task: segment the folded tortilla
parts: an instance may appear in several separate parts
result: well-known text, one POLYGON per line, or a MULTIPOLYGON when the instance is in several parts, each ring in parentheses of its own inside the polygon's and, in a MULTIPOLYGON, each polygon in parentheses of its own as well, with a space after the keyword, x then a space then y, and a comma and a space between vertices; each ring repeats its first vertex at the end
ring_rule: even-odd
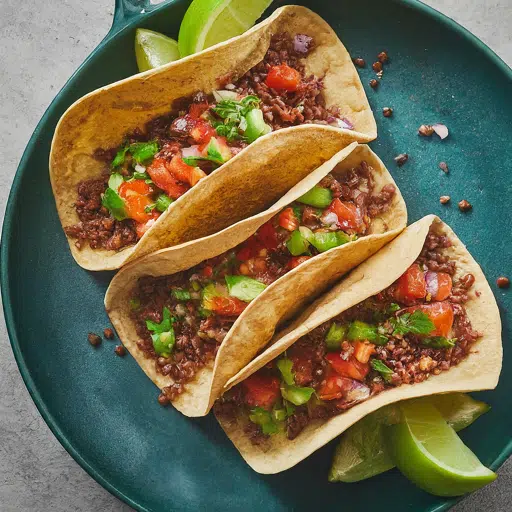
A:
MULTIPOLYGON (((56 128, 50 155, 50 178, 62 226, 74 225, 79 221, 74 207, 78 183, 101 175, 104 164, 93 158, 95 149, 117 147, 122 143, 126 134, 145 125, 148 121, 169 111, 174 100, 192 95, 200 90, 209 93, 219 88, 220 79, 229 74, 235 78, 241 76, 264 58, 273 34, 287 31, 291 36, 302 33, 314 35, 316 46, 305 61, 306 72, 323 78, 326 104, 339 107, 341 114, 353 123, 354 131, 322 125, 308 124, 279 130, 260 138, 203 180, 171 205, 136 245, 117 251, 84 247, 80 251, 75 245, 75 239, 67 238, 76 263, 89 270, 112 270, 151 252, 212 234, 258 212, 241 202, 240 190, 249 190, 252 196, 265 193, 268 207, 283 195, 272 178, 283 166, 291 170, 306 159, 315 169, 352 141, 366 142, 377 138, 376 123, 357 72, 347 51, 329 25, 317 15, 304 7, 288 6, 279 9, 269 18, 242 35, 176 62, 136 75, 94 91, 74 103, 63 115, 56 128), (314 153, 314 159, 309 159, 309 153, 314 153)), ((279 178, 286 180, 287 173, 283 171, 279 178)), ((285 181, 287 191, 293 184, 285 181)))
POLYGON ((453 245, 446 250, 457 263, 456 277, 471 273, 476 278, 473 286, 481 295, 465 303, 466 311, 474 329, 484 334, 475 344, 469 356, 457 365, 438 375, 433 375, 424 382, 387 389, 340 414, 325 421, 312 420, 293 442, 287 439, 285 432, 270 437, 269 448, 263 451, 252 443, 239 425, 217 418, 222 427, 248 464, 258 473, 273 474, 289 469, 342 433, 353 424, 368 414, 388 404, 406 399, 443 393, 476 391, 496 388, 502 364, 501 324, 499 312, 494 296, 480 267, 451 229, 436 216, 430 215, 408 227, 402 234, 353 271, 335 287, 308 308, 285 330, 276 336, 272 345, 227 383, 226 390, 239 383, 282 353, 297 340, 323 323, 355 305, 385 289, 400 277, 419 256, 432 223, 439 224, 444 234, 449 237, 453 245))
MULTIPOLYGON (((354 241, 328 251, 308 260, 267 287, 240 315, 220 346, 214 364, 200 370, 193 381, 186 384, 186 390, 172 404, 186 416, 206 415, 230 378, 250 362, 266 345, 271 339, 277 326, 319 295, 342 276, 380 249, 406 227, 407 215, 405 203, 398 189, 389 209, 380 216, 373 219, 369 234, 354 241)), ((294 187, 275 204, 260 214, 239 222, 217 234, 171 248, 161 250, 123 268, 112 280, 105 298, 105 306, 119 337, 147 375, 160 389, 173 384, 172 378, 156 372, 154 360, 146 358, 137 346, 138 337, 130 313, 129 301, 140 277, 147 276, 157 276, 170 275, 190 268, 205 260, 221 254, 246 240, 262 225, 285 207, 308 191, 329 173, 339 177, 364 161, 372 168, 376 194, 385 184, 395 183, 381 160, 365 145, 358 145, 354 143, 338 153, 294 187)), ((305 152, 302 157, 306 166, 311 154, 305 152)))

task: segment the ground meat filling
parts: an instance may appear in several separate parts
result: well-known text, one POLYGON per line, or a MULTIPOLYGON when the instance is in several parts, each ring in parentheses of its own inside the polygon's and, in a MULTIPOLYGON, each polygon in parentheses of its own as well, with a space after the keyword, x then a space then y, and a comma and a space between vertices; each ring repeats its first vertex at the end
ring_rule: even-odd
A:
POLYGON ((287 33, 274 35, 264 60, 251 69, 239 80, 234 82, 235 90, 241 94, 248 95, 256 95, 260 98, 265 120, 271 124, 274 130, 305 123, 330 124, 340 120, 340 126, 350 129, 354 127, 347 121, 340 118, 339 108, 335 107, 326 108, 325 101, 323 94, 323 81, 313 75, 305 76, 303 60, 314 48, 314 41, 310 36, 299 35, 292 39, 287 33), (267 86, 265 82, 270 66, 285 64, 297 70, 302 74, 303 80, 298 90, 293 92, 278 91, 267 86))
MULTIPOLYGON (((400 280, 382 292, 356 305, 302 337, 287 350, 284 357, 292 361, 295 386, 314 388, 315 396, 304 405, 297 406, 283 423, 288 439, 295 439, 311 420, 332 417, 360 402, 387 389, 405 384, 419 383, 458 364, 468 356, 474 343, 482 334, 474 331, 463 304, 474 298, 469 293, 475 282, 473 274, 466 274, 454 280, 450 292, 441 302, 449 303, 453 313, 453 322, 449 339, 454 344, 440 349, 425 345, 422 337, 411 333, 398 334, 388 319, 391 306, 395 306, 395 317, 400 317, 408 307, 436 303, 431 297, 404 303, 397 299, 400 280), (333 326, 348 325, 355 321, 379 325, 379 332, 385 335, 384 344, 374 344, 371 356, 367 361, 372 362, 363 377, 351 376, 352 386, 344 381, 349 392, 341 399, 319 400, 335 368, 326 341, 327 335, 333 326), (373 361, 382 362, 390 372, 382 375, 374 366, 373 361)), ((445 250, 451 246, 450 240, 434 228, 430 230, 422 251, 416 262, 423 271, 442 272, 454 277, 456 273, 456 262, 451 260, 445 250)), ((247 403, 253 403, 255 398, 249 398, 252 389, 242 383, 226 393, 215 405, 215 412, 229 421, 238 421, 241 410, 247 410, 247 403)), ((264 445, 269 436, 264 434, 261 427, 249 421, 246 430, 254 443, 264 445)), ((337 351, 343 361, 353 360, 357 344, 344 340, 337 351)), ((280 377, 276 361, 271 361, 263 371, 280 377)))
MULTIPOLYGON (((214 285, 224 290, 226 276, 233 276, 258 282, 268 286, 306 260, 325 251, 328 247, 321 250, 311 245, 304 250, 308 256, 293 256, 289 245, 293 235, 300 232, 299 227, 309 226, 312 237, 330 232, 337 237, 341 234, 348 242, 366 234, 370 228, 373 215, 382 213, 390 207, 395 193, 394 185, 375 192, 372 169, 364 162, 352 169, 337 178, 329 174, 317 186, 331 191, 332 201, 325 209, 310 207, 296 200, 266 223, 252 236, 234 249, 202 263, 186 271, 171 276, 155 278, 151 277, 140 279, 134 294, 134 305, 132 314, 139 338, 138 347, 147 357, 154 360, 157 372, 172 379, 173 384, 164 389, 159 401, 163 404, 176 398, 184 389, 184 385, 192 380, 199 370, 213 361, 219 347, 237 318, 248 304, 225 294, 221 309, 208 310, 212 305, 205 306, 205 290, 214 285), (173 327, 175 342, 172 353, 167 358, 156 352, 152 335, 146 324, 148 320, 157 324, 162 323, 164 308, 168 308, 170 314, 174 319, 173 327), (333 203, 340 198, 356 212, 361 221, 357 229, 341 228, 328 216, 333 203)), ((318 368, 314 368, 308 373, 309 365, 304 368, 304 376, 298 369, 297 376, 304 383, 311 381, 317 384, 323 374, 321 370, 325 364, 321 354, 312 350, 310 359, 318 362, 318 368)))
MULTIPOLYGON (((287 33, 273 35, 270 46, 263 60, 239 79, 229 76, 224 77, 222 86, 243 96, 258 95, 265 120, 274 130, 306 123, 328 124, 349 129, 354 128, 350 122, 341 118, 338 107, 326 107, 323 92, 323 83, 321 78, 305 75, 304 59, 314 48, 314 39, 306 35, 298 35, 293 38, 287 33), (265 83, 270 67, 285 64, 300 72, 301 82, 296 91, 290 92, 269 88, 265 83)), ((105 164, 105 175, 97 179, 83 181, 78 184, 75 208, 80 222, 65 229, 66 234, 75 240, 76 248, 81 249, 88 244, 93 249, 119 250, 137 243, 146 229, 138 230, 136 222, 130 219, 116 221, 102 203, 102 197, 108 186, 108 175, 110 165, 120 148, 105 149, 97 148, 94 157, 105 164)), ((143 129, 137 129, 126 137, 126 143, 157 141, 159 145, 159 152, 153 157, 169 162, 185 148, 190 148, 198 143, 190 136, 194 126, 194 119, 189 113, 195 108, 206 105, 206 110, 216 104, 213 96, 198 92, 193 96, 176 100, 171 107, 171 111, 148 122, 143 129)), ((232 157, 247 146, 246 142, 236 139, 228 142, 232 157)), ((215 164, 205 160, 196 164, 207 176, 216 168, 215 164)), ((120 173, 129 178, 130 171, 120 169, 120 173)), ((378 202, 369 209, 379 208, 378 202)))
POLYGON ((121 250, 121 248, 137 243, 137 237, 134 222, 128 219, 121 221, 115 220, 107 209, 102 206, 102 195, 106 190, 109 176, 105 174, 104 178, 82 181, 78 187, 78 197, 75 204, 75 208, 80 221, 77 225, 65 227, 65 231, 68 236, 76 239, 75 245, 79 250, 87 244, 93 249, 121 250))

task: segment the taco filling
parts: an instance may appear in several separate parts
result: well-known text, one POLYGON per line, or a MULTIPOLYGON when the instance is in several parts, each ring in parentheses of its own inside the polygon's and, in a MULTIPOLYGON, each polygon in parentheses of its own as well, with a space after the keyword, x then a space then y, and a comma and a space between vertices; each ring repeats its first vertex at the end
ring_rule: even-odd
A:
POLYGON ((208 95, 200 91, 192 97, 174 102, 171 112, 150 121, 143 129, 127 135, 124 143, 119 147, 107 150, 98 147, 94 156, 109 165, 109 171, 97 178, 79 182, 75 207, 80 223, 65 228, 67 235, 77 240, 75 244, 79 249, 88 244, 93 249, 119 250, 136 243, 171 204, 214 170, 221 166, 258 138, 272 131, 308 123, 330 125, 340 128, 353 129, 352 123, 341 117, 338 107, 325 107, 322 78, 306 75, 304 61, 315 45, 312 37, 302 34, 292 37, 284 33, 273 36, 264 59, 237 80, 230 76, 221 77, 222 89, 208 95))
POLYGON ((358 167, 351 169, 337 179, 330 173, 318 184, 260 227, 254 235, 233 249, 187 270, 170 276, 141 278, 132 298, 132 315, 139 336, 138 347, 146 357, 154 360, 156 371, 172 378, 173 384, 163 389, 158 401, 163 404, 173 400, 184 391, 184 385, 193 379, 198 370, 214 360, 217 350, 239 315, 269 285, 305 261, 329 250, 369 234, 373 218, 388 210, 396 193, 395 185, 388 184, 376 192, 371 168, 363 161, 358 167))
POLYGON ((470 353, 471 346, 482 335, 473 330, 464 307, 468 300, 477 300, 468 294, 476 278, 470 273, 455 279, 457 265, 445 252, 452 242, 433 225, 419 257, 398 280, 382 292, 363 301, 323 324, 298 340, 282 355, 228 391, 214 406, 215 413, 228 421, 244 421, 244 431, 254 444, 265 444, 270 435, 285 431, 288 439, 294 440, 312 420, 326 420, 389 388, 421 382, 456 365, 470 353))

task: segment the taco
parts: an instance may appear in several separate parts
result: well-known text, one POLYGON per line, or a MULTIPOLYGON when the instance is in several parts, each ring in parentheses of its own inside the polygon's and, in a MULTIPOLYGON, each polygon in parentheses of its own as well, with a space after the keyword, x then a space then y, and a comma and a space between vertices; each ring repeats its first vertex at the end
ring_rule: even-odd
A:
POLYGON ((126 263, 151 252, 215 233, 257 212, 235 207, 241 191, 266 194, 268 207, 280 197, 266 179, 282 166, 292 169, 302 162, 304 154, 314 153, 314 169, 352 141, 370 141, 376 137, 376 124, 361 83, 348 53, 331 28, 319 16, 302 7, 288 6, 277 10, 272 16, 243 35, 176 62, 129 78, 90 93, 72 105, 60 120, 54 136, 50 158, 50 176, 59 215, 75 260, 83 267, 92 270, 116 269, 126 263))
POLYGON ((214 411, 222 427, 250 466, 259 473, 276 473, 290 468, 336 437, 361 418, 385 405, 405 399, 448 392, 493 389, 497 384, 502 362, 501 327, 499 312, 494 297, 482 271, 452 230, 435 216, 428 216, 410 226, 397 238, 361 265, 309 308, 289 327, 276 337, 273 344, 227 383, 227 391, 215 404, 214 411))
POLYGON ((199 416, 207 413, 229 379, 250 362, 271 338, 277 325, 324 291, 326 287, 374 253, 400 233, 406 224, 406 207, 400 193, 381 161, 368 147, 353 144, 322 165, 269 209, 258 215, 238 223, 217 234, 176 247, 159 251, 123 268, 112 281, 105 298, 106 309, 120 338, 145 372, 162 391, 158 400, 163 404, 170 402, 187 416, 199 416))

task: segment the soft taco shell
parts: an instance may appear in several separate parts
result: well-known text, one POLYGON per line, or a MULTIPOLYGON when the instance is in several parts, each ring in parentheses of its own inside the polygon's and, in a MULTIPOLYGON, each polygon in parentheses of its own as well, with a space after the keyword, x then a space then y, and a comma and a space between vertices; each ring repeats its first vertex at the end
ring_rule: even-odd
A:
POLYGON ((301 337, 331 318, 386 288, 402 275, 419 255, 431 225, 436 222, 454 244, 448 250, 452 259, 457 261, 457 277, 471 272, 475 277, 474 289, 481 293, 480 297, 469 301, 465 306, 474 329, 485 334, 477 342, 471 355, 458 365, 421 383, 389 389, 369 399, 326 421, 311 422, 295 440, 289 441, 284 433, 270 437, 270 448, 264 452, 252 444, 239 425, 227 422, 218 417, 220 424, 248 464, 258 473, 273 474, 290 468, 339 435, 364 416, 388 404, 406 399, 442 393, 471 391, 496 388, 502 363, 501 322, 496 301, 481 269, 452 230, 437 217, 430 215, 411 225, 397 238, 353 271, 335 287, 304 311, 290 327, 277 335, 272 345, 226 384, 226 390, 239 383, 283 352, 301 337))
MULTIPOLYGON (((277 325, 313 299, 347 272, 376 252, 403 230, 407 221, 406 205, 398 189, 390 210, 373 220, 371 234, 345 245, 326 252, 304 263, 266 288, 264 292, 248 306, 232 327, 219 349, 215 364, 199 371, 195 380, 186 385, 186 391, 172 404, 186 416, 201 416, 207 414, 228 380, 252 360, 265 346, 272 337, 277 325)), ((122 269, 113 279, 106 295, 105 303, 108 314, 122 341, 151 380, 161 389, 172 384, 172 378, 156 373, 153 360, 146 359, 137 347, 137 336, 130 315, 129 299, 140 277, 169 275, 187 269, 234 247, 248 238, 263 224, 287 205, 309 190, 331 171, 335 176, 345 173, 364 160, 372 167, 376 192, 393 180, 381 161, 367 146, 353 144, 340 152, 312 173, 266 211, 236 224, 217 234, 176 247, 165 249, 145 257, 122 269)))
MULTIPOLYGON (((354 131, 312 124, 283 129, 260 138, 173 203, 136 245, 117 252, 87 247, 78 250, 73 239, 67 238, 73 255, 79 265, 90 270, 105 270, 116 269, 137 258, 163 248, 177 245, 202 236, 207 236, 260 211, 240 206, 240 189, 250 187, 251 194, 263 193, 269 206, 284 194, 272 178, 281 167, 292 168, 304 160, 307 153, 311 171, 352 141, 367 142, 377 137, 376 124, 359 78, 347 51, 329 25, 317 15, 303 7, 289 6, 278 9, 272 16, 244 34, 194 55, 151 71, 139 74, 94 91, 74 103, 61 118, 55 132, 50 157, 50 177, 60 219, 64 227, 79 222, 74 206, 79 182, 99 176, 105 165, 92 157, 98 147, 108 148, 120 145, 126 134, 157 116, 167 113, 174 100, 192 95, 199 90, 209 93, 218 88, 220 78, 229 75, 238 77, 262 60, 269 46, 272 34, 286 31, 291 34, 308 33, 314 35, 317 46, 306 59, 306 71, 324 78, 326 104, 336 106, 355 126, 354 131)), ((288 173, 283 170, 279 178, 284 180, 288 173)), ((284 182, 287 191, 293 184, 284 182)))

